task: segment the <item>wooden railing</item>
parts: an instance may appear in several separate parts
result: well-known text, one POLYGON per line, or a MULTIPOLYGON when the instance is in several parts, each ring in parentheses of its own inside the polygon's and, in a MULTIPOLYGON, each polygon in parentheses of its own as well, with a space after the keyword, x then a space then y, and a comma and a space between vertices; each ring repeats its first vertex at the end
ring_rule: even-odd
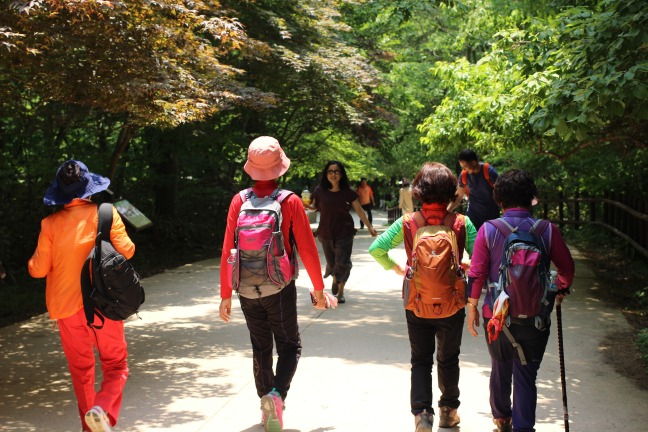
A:
MULTIPOLYGON (((632 198, 619 194, 610 193, 603 197, 582 197, 577 194, 573 197, 567 197, 560 195, 541 200, 536 210, 536 214, 555 223, 562 229, 566 225, 573 225, 578 229, 581 225, 588 224, 597 225, 605 228, 624 240, 628 245, 648 259, 648 201, 632 198)), ((387 208, 389 225, 403 214, 398 207, 387 208)))
POLYGON ((392 208, 387 208, 387 220, 390 225, 402 216, 402 212, 400 208, 398 207, 390 207, 392 208))
POLYGON ((620 194, 609 193, 604 197, 582 197, 578 195, 570 197, 559 196, 541 200, 539 205, 542 209, 543 217, 557 224, 561 228, 568 224, 572 224, 577 228, 584 224, 592 224, 604 227, 622 239, 629 245, 648 259, 648 208, 648 201, 628 197, 620 194))

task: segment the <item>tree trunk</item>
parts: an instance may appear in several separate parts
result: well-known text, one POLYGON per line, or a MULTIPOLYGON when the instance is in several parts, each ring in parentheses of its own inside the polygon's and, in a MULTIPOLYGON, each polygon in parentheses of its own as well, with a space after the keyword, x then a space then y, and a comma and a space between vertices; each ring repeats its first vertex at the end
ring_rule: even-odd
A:
POLYGON ((148 135, 149 139, 149 150, 152 156, 150 166, 154 173, 154 195, 155 199, 154 203, 155 213, 157 217, 174 219, 177 215, 179 197, 178 196, 179 159, 177 150, 179 138, 179 128, 168 130, 154 130, 148 135))
POLYGON ((117 141, 117 143, 112 155, 109 167, 108 174, 108 178, 112 180, 116 172, 121 157, 125 152, 127 150, 132 138, 133 134, 136 130, 136 126, 124 123, 121 128, 117 141))

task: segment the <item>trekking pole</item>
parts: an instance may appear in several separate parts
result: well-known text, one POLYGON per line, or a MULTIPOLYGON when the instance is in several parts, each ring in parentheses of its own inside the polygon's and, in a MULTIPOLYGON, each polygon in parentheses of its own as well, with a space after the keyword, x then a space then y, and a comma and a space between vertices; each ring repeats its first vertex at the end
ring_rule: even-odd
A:
POLYGON ((558 298, 556 301, 556 312, 558 336, 559 357, 560 369, 560 374, 562 390, 563 412, 565 431, 569 432, 569 417, 567 401, 564 354, 562 323, 562 313, 561 308, 562 298, 558 298))

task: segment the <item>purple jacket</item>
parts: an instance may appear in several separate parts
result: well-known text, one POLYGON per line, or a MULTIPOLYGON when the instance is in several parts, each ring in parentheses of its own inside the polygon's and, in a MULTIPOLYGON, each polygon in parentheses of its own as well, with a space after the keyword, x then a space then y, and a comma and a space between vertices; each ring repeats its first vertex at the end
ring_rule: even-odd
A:
MULTIPOLYGON (((470 268, 468 275, 473 284, 469 287, 469 298, 479 299, 484 285, 498 280, 499 267, 501 263, 505 238, 496 227, 489 223, 485 223, 478 231, 474 245, 470 268)), ((572 284, 575 270, 573 258, 557 227, 552 223, 544 231, 541 238, 549 253, 550 259, 555 266, 558 273, 558 279, 557 284, 559 289, 569 288, 572 284)), ((537 219, 532 217, 528 210, 521 208, 513 208, 505 211, 503 218, 514 227, 520 227, 520 231, 529 231, 537 219)), ((490 295, 487 290, 481 316, 488 318, 492 318, 492 312, 490 308, 490 295)))

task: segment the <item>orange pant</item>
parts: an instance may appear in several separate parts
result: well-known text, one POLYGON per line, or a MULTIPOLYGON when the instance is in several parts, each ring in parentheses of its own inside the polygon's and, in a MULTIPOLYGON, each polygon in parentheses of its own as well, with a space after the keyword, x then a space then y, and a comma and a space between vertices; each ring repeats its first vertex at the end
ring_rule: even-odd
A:
POLYGON ((115 321, 106 319, 103 328, 98 330, 88 326, 83 309, 80 309, 76 314, 58 321, 59 330, 63 348, 67 359, 78 404, 83 430, 89 430, 85 422, 85 415, 88 410, 97 405, 102 407, 107 414, 112 425, 116 425, 122 401, 122 392, 128 376, 127 355, 127 344, 125 338, 123 321, 115 321), (95 392, 95 347, 97 348, 103 374, 103 379, 99 391, 95 392))

